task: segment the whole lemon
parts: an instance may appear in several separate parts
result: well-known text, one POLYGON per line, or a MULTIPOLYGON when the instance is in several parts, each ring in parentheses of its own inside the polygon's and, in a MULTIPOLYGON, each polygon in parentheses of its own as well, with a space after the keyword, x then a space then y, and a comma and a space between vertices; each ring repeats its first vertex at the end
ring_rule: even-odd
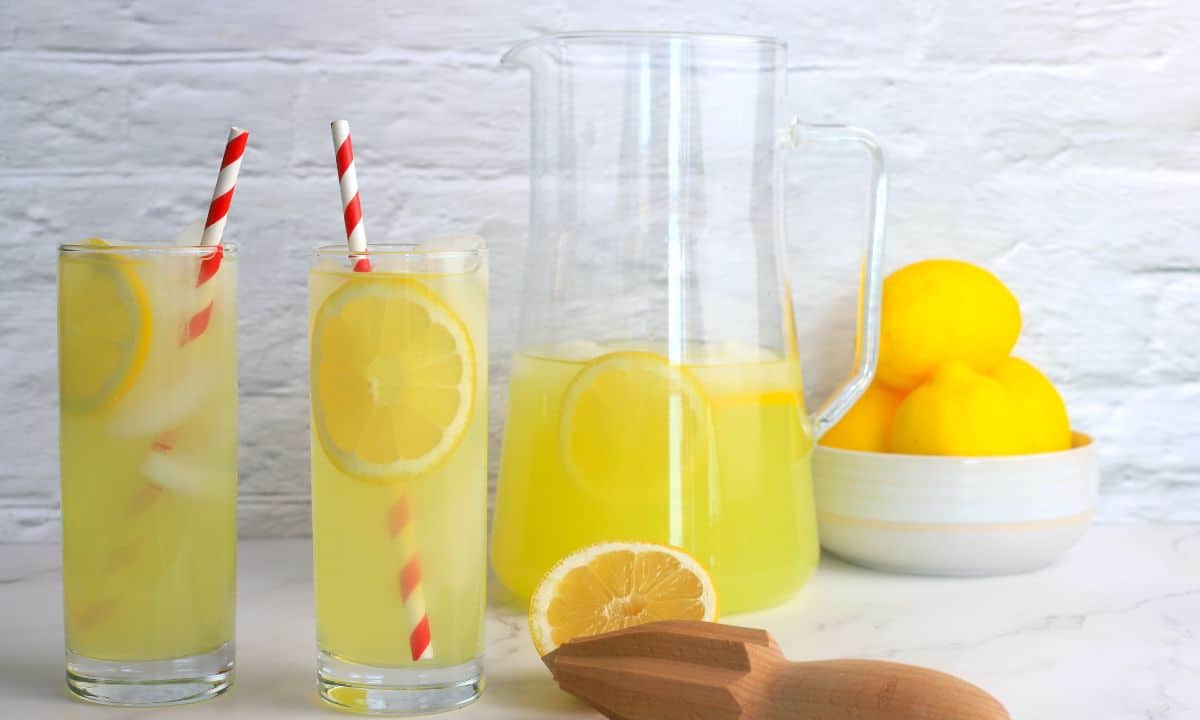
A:
POLYGON ((1009 354, 1017 341, 1021 326, 1020 310, 1016 298, 998 278, 987 270, 965 262, 953 260, 926 260, 906 266, 889 276, 883 283, 882 327, 877 375, 879 382, 895 390, 906 391, 927 380, 939 366, 959 360, 976 371, 988 371, 1009 354))
POLYGON ((1026 437, 1024 452, 1049 452, 1065 450, 1071 448, 1071 429, 1065 404, 1060 394, 1047 377, 1031 364, 1019 358, 1010 357, 1003 360, 988 373, 1006 388, 1016 404, 1022 428, 1026 437))
POLYGON ((829 447, 851 450, 874 452, 884 452, 886 448, 886 440, 888 431, 897 408, 903 398, 903 394, 884 387, 876 382, 871 385, 840 421, 820 438, 820 444, 829 447))
POLYGON ((888 435, 887 448, 890 452, 930 455, 979 456, 1020 454, 1026 452, 1026 435, 1022 421, 1021 408, 1008 388, 996 379, 974 370, 963 361, 952 361, 941 366, 930 380, 913 390, 898 407, 888 435))

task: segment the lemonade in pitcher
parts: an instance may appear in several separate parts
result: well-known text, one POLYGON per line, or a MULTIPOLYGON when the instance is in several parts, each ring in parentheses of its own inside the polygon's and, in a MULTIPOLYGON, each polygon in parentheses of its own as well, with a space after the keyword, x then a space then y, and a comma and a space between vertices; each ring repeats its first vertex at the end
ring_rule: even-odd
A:
POLYGON ((500 482, 506 493, 496 515, 492 566, 508 589, 527 598, 554 562, 582 546, 605 540, 653 541, 683 547, 707 567, 716 581, 723 611, 735 611, 785 598, 817 565, 809 460, 812 443, 803 404, 798 365, 764 349, 733 345, 689 348, 687 363, 672 363, 663 352, 630 344, 576 342, 538 352, 522 352, 514 361, 500 482))
POLYGON ((453 707, 474 700, 481 686, 485 568, 487 408, 487 279, 485 250, 464 241, 424 246, 372 245, 369 272, 351 271, 344 247, 318 249, 310 277, 313 531, 320 695, 329 703, 355 711, 417 712, 453 707))
POLYGON ((236 506, 236 257, 235 248, 114 246, 96 240, 59 248, 59 346, 64 599, 69 685, 78 695, 103 702, 145 704, 203 699, 227 687, 233 660, 236 506))

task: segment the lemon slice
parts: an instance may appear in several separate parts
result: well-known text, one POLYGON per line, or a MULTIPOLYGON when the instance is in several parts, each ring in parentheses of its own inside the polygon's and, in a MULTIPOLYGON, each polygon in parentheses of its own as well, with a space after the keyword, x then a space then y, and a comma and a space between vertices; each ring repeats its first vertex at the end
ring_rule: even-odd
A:
POLYGON ((709 573, 695 558, 680 549, 651 543, 609 542, 590 546, 565 557, 547 573, 530 600, 529 621, 533 641, 539 655, 544 655, 570 640, 661 620, 716 620, 718 616, 716 589, 709 573))
MULTIPOLYGON (((59 357, 61 397, 64 409, 76 413, 89 413, 104 410, 115 404, 130 388, 141 372, 149 350, 152 332, 152 314, 145 290, 129 259, 102 253, 69 253, 62 256, 59 269, 59 357)), ((94 247, 108 247, 107 242, 91 237, 82 244, 94 247)))
POLYGON ((600 356, 587 363, 565 389, 560 432, 561 451, 569 478, 609 500, 640 501, 649 487, 665 487, 667 478, 677 478, 686 485, 704 471, 710 437, 707 400, 699 383, 688 370, 655 353, 640 351, 618 351, 600 356))
POLYGON ((364 480, 383 484, 425 473, 447 458, 461 441, 473 413, 476 368, 473 345, 464 323, 440 297, 417 281, 405 278, 375 276, 350 279, 327 298, 316 314, 312 335, 312 387, 316 430, 327 456, 341 471, 364 480))

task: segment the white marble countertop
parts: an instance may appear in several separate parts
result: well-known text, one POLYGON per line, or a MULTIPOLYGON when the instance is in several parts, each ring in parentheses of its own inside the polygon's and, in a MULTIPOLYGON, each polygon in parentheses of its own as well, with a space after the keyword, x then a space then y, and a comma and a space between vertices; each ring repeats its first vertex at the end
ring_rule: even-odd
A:
MULTIPOLYGON (((998 696, 1017 720, 1084 719, 1194 720, 1200 717, 1200 526, 1097 526, 1059 565, 1030 575, 988 579, 940 579, 885 575, 853 567, 827 556, 812 583, 788 604, 775 610, 732 618, 732 622, 769 628, 792 660, 867 656, 920 664, 961 675, 998 696)), ((237 680, 227 695, 207 703, 156 710, 126 710, 89 705, 69 699, 63 685, 59 551, 55 545, 0 545, 0 716, 21 720, 219 718, 223 720, 339 717, 318 703, 313 686, 315 655, 308 540, 254 540, 242 542, 240 555, 237 680)), ((452 716, 457 720, 583 718, 600 717, 556 688, 534 653, 522 616, 493 608, 488 628, 487 689, 480 702, 452 716)))

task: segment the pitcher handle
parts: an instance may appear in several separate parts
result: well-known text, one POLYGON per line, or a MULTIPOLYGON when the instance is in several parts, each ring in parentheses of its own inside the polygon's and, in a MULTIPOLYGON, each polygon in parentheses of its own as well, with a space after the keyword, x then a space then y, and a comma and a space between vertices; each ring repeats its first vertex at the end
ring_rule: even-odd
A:
POLYGON ((860 283, 858 322, 853 373, 832 396, 823 403, 812 417, 814 435, 817 439, 840 420, 872 382, 878 361, 882 300, 882 264, 885 240, 884 231, 886 209, 887 179, 883 152, 876 138, 865 130, 848 126, 803 124, 793 117, 787 129, 787 135, 793 150, 806 141, 833 144, 854 143, 864 148, 870 157, 872 166, 871 181, 871 201, 868 213, 868 232, 863 276, 860 283))

